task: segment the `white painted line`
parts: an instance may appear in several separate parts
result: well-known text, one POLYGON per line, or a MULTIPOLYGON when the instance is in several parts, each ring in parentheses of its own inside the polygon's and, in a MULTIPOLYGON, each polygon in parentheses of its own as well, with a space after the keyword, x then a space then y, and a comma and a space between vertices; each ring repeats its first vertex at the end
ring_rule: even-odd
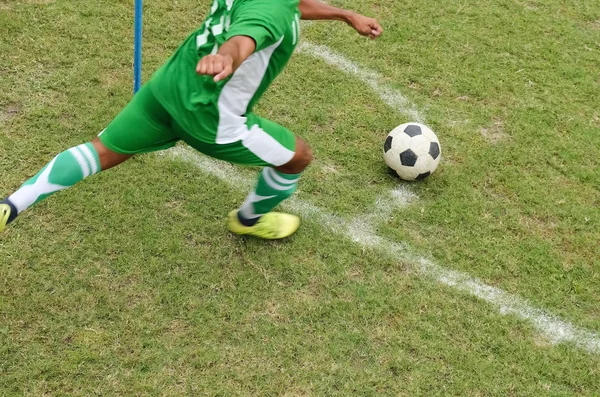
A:
POLYGON ((564 343, 572 343, 590 353, 600 353, 600 335, 578 327, 553 315, 542 309, 534 307, 525 300, 517 296, 508 293, 498 288, 490 286, 477 279, 471 278, 468 274, 446 269, 421 257, 419 264, 422 273, 432 277, 443 284, 481 299, 490 303, 498 308, 501 314, 511 314, 528 321, 553 344, 564 343))
MULTIPOLYGON (((400 92, 380 83, 382 76, 375 72, 363 68, 327 47, 306 42, 301 42, 298 47, 299 52, 320 58, 328 64, 333 66, 346 73, 358 79, 368 86, 380 96, 381 100, 393 109, 401 113, 409 116, 414 121, 424 123, 425 116, 418 110, 416 105, 411 102, 400 92)), ((418 197, 411 189, 406 186, 401 186, 391 192, 392 200, 388 197, 377 199, 377 211, 372 212, 375 214, 379 213, 381 217, 387 217, 395 208, 408 205, 413 202, 417 201, 418 197)), ((373 220, 372 216, 367 220, 373 220)))
POLYGON ((388 219, 394 210, 398 208, 406 207, 411 204, 417 202, 419 198, 417 194, 412 191, 407 185, 399 185, 399 186, 378 198, 376 202, 376 210, 372 212, 374 216, 380 219, 388 219))
POLYGON ((410 118, 410 121, 425 123, 425 117, 418 109, 416 105, 409 100, 400 92, 389 87, 381 83, 382 79, 381 75, 377 73, 363 68, 327 47, 306 42, 301 42, 297 48, 300 53, 308 54, 321 59, 325 62, 358 79, 371 88, 387 104, 394 109, 410 118))
MULTIPOLYGON (((349 222, 297 197, 292 197, 283 205, 307 219, 312 219, 336 233, 362 246, 374 248, 396 260, 413 264, 420 274, 456 290, 476 297, 496 307, 501 314, 511 314, 529 322, 545 337, 553 344, 564 343, 571 343, 590 353, 600 353, 600 336, 596 333, 576 326, 528 303, 525 299, 488 285, 466 273, 447 269, 427 259, 413 253, 407 245, 395 243, 376 234, 372 224, 368 218, 358 218, 349 222)), ((248 191, 254 186, 254 181, 241 175, 238 169, 229 164, 206 157, 187 147, 176 147, 166 152, 171 157, 182 159, 196 166, 207 173, 218 178, 233 188, 248 191)))
MULTIPOLYGON (((596 333, 580 328, 549 313, 533 306, 521 297, 510 294, 498 288, 490 286, 466 273, 450 270, 412 253, 410 248, 403 244, 395 243, 376 234, 373 227, 374 216, 365 216, 356 218, 350 222, 324 211, 320 208, 296 197, 291 198, 283 204, 308 219, 317 219, 320 224, 362 246, 375 248, 399 261, 413 263, 422 276, 433 279, 442 284, 481 299, 498 308, 500 314, 511 314, 529 322, 545 337, 553 344, 564 343, 572 343, 590 353, 600 353, 600 336, 596 333)), ((386 104, 415 121, 424 123, 425 118, 413 103, 399 92, 381 83, 382 78, 378 73, 364 69, 326 47, 309 43, 301 43, 298 47, 300 52, 320 58, 327 63, 360 80, 378 94, 386 104)), ((166 153, 196 165, 207 173, 217 177, 234 188, 248 191, 254 186, 254 181, 244 177, 230 164, 207 158, 188 148, 176 147, 166 153)), ((401 187, 391 193, 399 206, 407 205, 419 198, 408 189, 401 187)), ((385 199, 378 199, 377 208, 388 215, 393 209, 385 199)))

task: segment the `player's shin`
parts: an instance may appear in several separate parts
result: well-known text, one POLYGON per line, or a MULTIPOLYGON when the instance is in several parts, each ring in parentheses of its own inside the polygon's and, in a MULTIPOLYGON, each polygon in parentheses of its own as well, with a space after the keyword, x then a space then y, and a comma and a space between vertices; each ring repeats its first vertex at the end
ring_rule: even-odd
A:
POLYGON ((56 192, 68 188, 87 177, 101 171, 101 168, 98 153, 91 143, 86 143, 67 150, 59 154, 36 175, 32 178, 24 183, 18 190, 0 203, 1 206, 3 203, 8 214, 7 220, 5 224, 12 222, 17 214, 56 192))
POLYGON ((246 226, 253 226, 259 220, 261 216, 269 212, 284 200, 291 196, 296 190, 300 174, 285 174, 267 166, 260 173, 256 187, 248 196, 238 211, 238 217, 241 223, 246 226))

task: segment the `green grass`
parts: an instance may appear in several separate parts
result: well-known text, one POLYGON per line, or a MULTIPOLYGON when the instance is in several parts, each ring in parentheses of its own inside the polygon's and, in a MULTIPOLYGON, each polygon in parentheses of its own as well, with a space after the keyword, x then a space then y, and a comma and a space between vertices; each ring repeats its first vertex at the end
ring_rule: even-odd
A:
MULTIPOLYGON (((242 201, 246 193, 206 174, 193 165, 167 156, 145 155, 89 179, 25 212, 0 238, 0 395, 281 396, 447 396, 556 396, 600 394, 600 357, 567 344, 551 345, 529 323, 499 313, 491 305, 418 276, 410 262, 401 263, 330 233, 315 219, 305 219, 299 233, 285 242, 267 242, 229 235, 224 226, 224 215, 242 201)), ((432 178, 411 186, 421 199, 377 224, 377 233, 393 241, 401 241, 445 267, 459 270, 521 297, 578 326, 600 333, 600 163, 600 74, 600 6, 594 2, 526 1, 443 2, 425 1, 386 2, 349 0, 337 3, 379 17, 387 32, 375 43, 354 35, 346 26, 319 22, 303 29, 304 40, 325 45, 385 77, 386 83, 417 103, 440 138, 445 158, 432 178)), ((14 1, 0 3, 0 197, 9 194, 59 152, 92 138, 119 112, 132 95, 132 3, 112 1, 14 1)), ((291 128, 310 143, 317 158, 302 180, 299 197, 347 220, 372 211, 378 197, 401 183, 387 173, 380 151, 385 133, 408 119, 390 109, 367 86, 307 54, 297 54, 256 111, 291 128)), ((144 73, 146 80, 202 19, 209 3, 184 0, 176 2, 145 2, 144 73)), ((239 170, 251 179, 257 170, 239 170)))

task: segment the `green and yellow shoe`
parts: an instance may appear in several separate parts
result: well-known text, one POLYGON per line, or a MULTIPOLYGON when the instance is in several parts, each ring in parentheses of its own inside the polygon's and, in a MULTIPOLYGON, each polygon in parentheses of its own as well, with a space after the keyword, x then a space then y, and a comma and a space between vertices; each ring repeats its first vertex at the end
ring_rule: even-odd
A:
POLYGON ((270 212, 262 216, 254 226, 246 226, 241 223, 237 215, 238 211, 234 210, 229 213, 227 221, 228 228, 231 232, 242 235, 246 234, 265 239, 281 239, 290 236, 298 229, 300 222, 299 217, 290 214, 274 212, 270 212))
POLYGON ((5 228, 8 223, 11 213, 12 209, 10 205, 4 203, 0 203, 0 232, 2 232, 5 228))

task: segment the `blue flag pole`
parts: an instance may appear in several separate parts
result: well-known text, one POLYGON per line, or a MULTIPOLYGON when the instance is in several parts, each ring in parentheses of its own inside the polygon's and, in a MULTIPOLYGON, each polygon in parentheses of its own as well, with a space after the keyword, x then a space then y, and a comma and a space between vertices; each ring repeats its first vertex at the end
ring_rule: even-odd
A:
POLYGON ((134 94, 140 89, 141 83, 142 55, 142 0, 135 0, 134 32, 134 94))

